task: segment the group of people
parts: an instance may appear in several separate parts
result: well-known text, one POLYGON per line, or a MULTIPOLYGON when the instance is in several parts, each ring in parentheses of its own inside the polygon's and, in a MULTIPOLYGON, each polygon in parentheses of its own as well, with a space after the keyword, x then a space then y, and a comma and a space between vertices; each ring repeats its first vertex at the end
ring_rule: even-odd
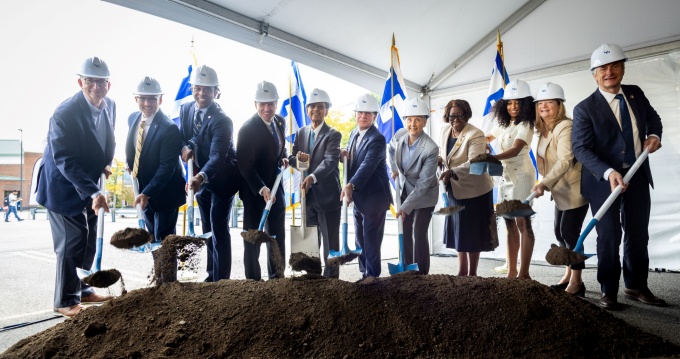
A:
MULTIPOLYGON (((541 196, 550 191, 555 202, 555 235, 561 244, 573 250, 589 205, 595 213, 618 184, 625 190, 597 226, 598 279, 603 294, 599 304, 608 309, 616 308, 620 271, 618 251, 623 231, 625 296, 650 304, 666 305, 647 288, 647 251, 651 174, 647 160, 627 185, 621 177, 644 148, 651 153, 660 148, 661 120, 638 87, 621 85, 626 58, 619 46, 604 44, 592 54, 592 70, 599 89, 574 109, 574 121, 566 116, 564 91, 558 84, 546 83, 533 98, 525 81, 517 80, 509 85, 502 100, 494 105, 496 125, 488 135, 468 122, 473 112, 465 100, 452 100, 445 106, 443 129, 437 143, 424 131, 431 113, 427 104, 418 97, 407 101, 404 125, 388 143, 374 124, 380 108, 377 98, 370 94, 361 95, 355 104, 356 128, 351 132, 347 148, 341 148, 341 134, 324 122, 332 103, 326 90, 313 89, 305 107, 312 124, 297 130, 291 154, 286 149, 285 119, 276 114, 279 98, 276 87, 266 80, 257 84, 254 96, 255 114, 241 126, 235 146, 232 121, 215 101, 220 95, 217 72, 206 64, 194 70, 190 81, 194 101, 182 105, 178 127, 160 109, 164 94, 158 81, 148 76, 142 79, 133 95, 140 109, 129 116, 126 146, 126 164, 135 184, 134 205, 141 205, 149 232, 156 242, 175 232, 179 207, 186 201, 185 187, 195 190, 204 233, 211 232, 207 247, 207 282, 230 278, 232 258, 229 218, 237 191, 244 204, 243 230, 258 229, 267 201, 273 201, 264 229, 277 241, 282 258, 285 254, 285 203, 282 185, 273 189, 277 175, 286 168, 306 163, 300 187, 306 192, 307 224, 317 225, 325 277, 339 278, 339 268, 326 262, 330 251, 339 249, 341 201, 354 202, 355 244, 363 249, 358 262, 363 278, 381 276, 381 247, 389 204, 396 204, 398 219, 403 222, 404 263, 417 263, 420 274, 429 273, 428 227, 439 196, 439 181, 443 181, 449 204, 466 208, 446 218, 443 242, 458 251, 458 276, 476 276, 480 253, 499 247, 493 199, 494 180, 487 174, 470 174, 470 159, 488 152, 488 142, 495 140, 499 149, 494 157, 502 162, 504 169, 499 190, 499 200, 524 200, 532 191, 541 196), (538 138, 538 166, 543 179, 536 184, 529 149, 535 134, 538 138), (341 186, 338 162, 346 161, 347 176, 341 186), (183 179, 182 162, 193 167, 194 177, 183 179), (393 200, 390 189, 390 174, 400 191, 393 200)), ((57 260, 54 311, 70 317, 84 310, 83 304, 105 302, 112 297, 99 294, 76 277, 76 267, 89 269, 94 260, 97 210, 109 210, 99 179, 103 172, 108 177, 115 147, 116 103, 106 96, 111 85, 107 64, 96 56, 84 61, 77 81, 81 90, 58 107, 51 119, 44 157, 38 176, 37 201, 47 208, 57 260)), ((506 219, 508 277, 528 278, 534 239, 530 218, 506 219)), ((582 297, 586 289, 580 278, 584 263, 570 265, 556 287, 582 297)), ((261 280, 260 246, 244 240, 244 264, 246 279, 261 280)), ((267 266, 268 279, 283 277, 271 258, 267 266)))

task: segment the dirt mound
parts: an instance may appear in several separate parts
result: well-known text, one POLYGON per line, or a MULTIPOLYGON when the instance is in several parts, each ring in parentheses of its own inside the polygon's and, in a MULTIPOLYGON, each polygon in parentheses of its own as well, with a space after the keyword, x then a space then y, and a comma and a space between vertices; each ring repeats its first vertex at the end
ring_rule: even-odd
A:
POLYGON ((355 283, 332 279, 310 279, 316 276, 262 282, 239 280, 225 280, 215 283, 171 283, 156 287, 133 291, 100 307, 88 309, 75 318, 19 342, 0 356, 6 358, 158 358, 162 357, 203 358, 243 357, 248 358, 458 358, 484 357, 488 358, 661 357, 680 354, 680 347, 631 326, 589 303, 530 280, 436 275, 423 276, 405 273, 387 278, 371 278, 355 283))
POLYGON ((162 283, 175 281, 177 277, 177 271, 178 261, 181 268, 189 271, 198 272, 200 263, 199 253, 202 247, 206 245, 206 240, 202 238, 173 235, 168 235, 163 239, 161 247, 154 252, 154 268, 152 280, 152 284, 161 285, 162 283))
POLYGON ((148 243, 154 239, 149 232, 144 229, 138 228, 125 228, 114 233, 111 237, 110 242, 114 247, 122 249, 128 249, 148 243))

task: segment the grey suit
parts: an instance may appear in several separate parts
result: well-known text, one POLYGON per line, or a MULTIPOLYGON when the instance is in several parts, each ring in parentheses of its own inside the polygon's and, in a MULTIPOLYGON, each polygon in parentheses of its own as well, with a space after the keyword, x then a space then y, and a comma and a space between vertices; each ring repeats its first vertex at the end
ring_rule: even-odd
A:
POLYGON ((311 126, 303 127, 297 131, 293 147, 292 154, 289 158, 290 165, 296 167, 297 163, 296 155, 300 151, 310 155, 310 165, 306 175, 314 175, 316 182, 310 188, 306 196, 307 214, 307 222, 311 225, 318 225, 319 237, 323 242, 323 252, 322 261, 324 265, 323 276, 339 278, 339 266, 329 266, 327 262, 329 250, 339 250, 339 239, 341 207, 340 194, 340 184, 338 164, 339 160, 341 133, 327 125, 323 123, 318 135, 315 139, 315 146, 310 150, 310 140, 311 126))
POLYGON ((401 196, 402 202, 400 209, 406 214, 403 219, 404 257, 405 264, 417 263, 421 274, 429 274, 429 258, 430 254, 427 230, 432 216, 432 212, 438 200, 438 187, 436 173, 439 149, 435 142, 425 132, 421 135, 410 154, 410 159, 404 161, 403 152, 408 146, 409 137, 406 129, 402 128, 395 134, 390 142, 388 150, 390 154, 390 165, 392 173, 399 173, 399 180, 402 190, 401 196))

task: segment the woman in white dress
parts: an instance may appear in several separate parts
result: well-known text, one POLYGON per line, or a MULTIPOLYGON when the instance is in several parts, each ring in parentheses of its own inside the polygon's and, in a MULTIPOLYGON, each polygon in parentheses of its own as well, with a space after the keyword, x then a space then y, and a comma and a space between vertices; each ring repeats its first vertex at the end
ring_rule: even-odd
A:
MULTIPOLYGON (((529 154, 531 142, 534 134, 535 108, 528 84, 520 80, 512 82, 507 86, 502 100, 497 102, 493 109, 494 117, 497 121, 491 133, 486 136, 488 143, 496 138, 499 150, 494 157, 503 163, 503 174, 499 188, 499 201, 510 200, 525 200, 530 194, 536 179, 536 172, 529 154)), ((505 219, 507 231, 507 248, 506 259, 508 266, 507 278, 523 278, 530 279, 529 268, 535 240, 530 217, 519 217, 515 219, 505 219), (518 252, 520 257, 520 265, 518 271, 517 264, 518 252)))

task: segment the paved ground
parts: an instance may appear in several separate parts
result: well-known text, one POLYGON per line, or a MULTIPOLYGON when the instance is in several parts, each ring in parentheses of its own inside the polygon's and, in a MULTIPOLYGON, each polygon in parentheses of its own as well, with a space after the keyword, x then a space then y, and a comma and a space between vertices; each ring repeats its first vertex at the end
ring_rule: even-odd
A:
MULTIPOLYGON (((55 269, 55 255, 53 251, 49 224, 44 214, 38 214, 36 220, 14 221, 0 225, 0 310, 0 352, 22 339, 64 321, 63 317, 53 317, 52 309, 55 269)), ((659 296, 667 300, 671 305, 667 308, 656 308, 625 300, 621 292, 618 299, 627 306, 625 310, 613 314, 631 324, 658 335, 680 345, 680 274, 650 272, 649 286, 659 296)), ((104 269, 116 268, 122 273, 129 291, 148 286, 152 262, 150 254, 137 254, 117 249, 105 244, 102 265, 104 269)), ((563 272, 563 268, 550 266, 539 260, 532 264, 531 272, 533 279, 544 284, 555 284, 563 272)), ((243 251, 239 228, 232 228, 233 260, 232 279, 244 279, 242 255, 243 251)), ((431 256, 431 274, 456 274, 457 259, 452 256, 431 256)), ((397 263, 398 246, 396 236, 386 236, 383 242, 383 276, 388 276, 387 263, 397 263)), ((599 296, 595 269, 589 266, 584 272, 584 281, 587 287, 587 300, 595 305, 599 296)), ((112 233, 122 228, 136 226, 136 218, 117 218, 114 224, 108 215, 105 224, 105 243, 112 233)), ((503 263, 495 259, 481 259, 478 275, 485 277, 501 277, 492 269, 503 263)), ((354 281, 360 278, 357 263, 353 262, 341 268, 341 280, 354 281)), ((263 247, 260 263, 266 272, 265 251, 263 247)), ((388 221, 388 231, 396 232, 395 221, 388 221)), ((108 289, 113 295, 121 292, 117 284, 108 289)), ((200 272, 195 280, 202 280, 206 275, 200 272)), ((21 216, 28 219, 28 213, 24 212, 21 216)), ((183 230, 179 224, 178 233, 183 230)), ((349 238, 354 238, 350 230, 349 238)), ((205 249, 202 254, 204 261, 205 249)))

